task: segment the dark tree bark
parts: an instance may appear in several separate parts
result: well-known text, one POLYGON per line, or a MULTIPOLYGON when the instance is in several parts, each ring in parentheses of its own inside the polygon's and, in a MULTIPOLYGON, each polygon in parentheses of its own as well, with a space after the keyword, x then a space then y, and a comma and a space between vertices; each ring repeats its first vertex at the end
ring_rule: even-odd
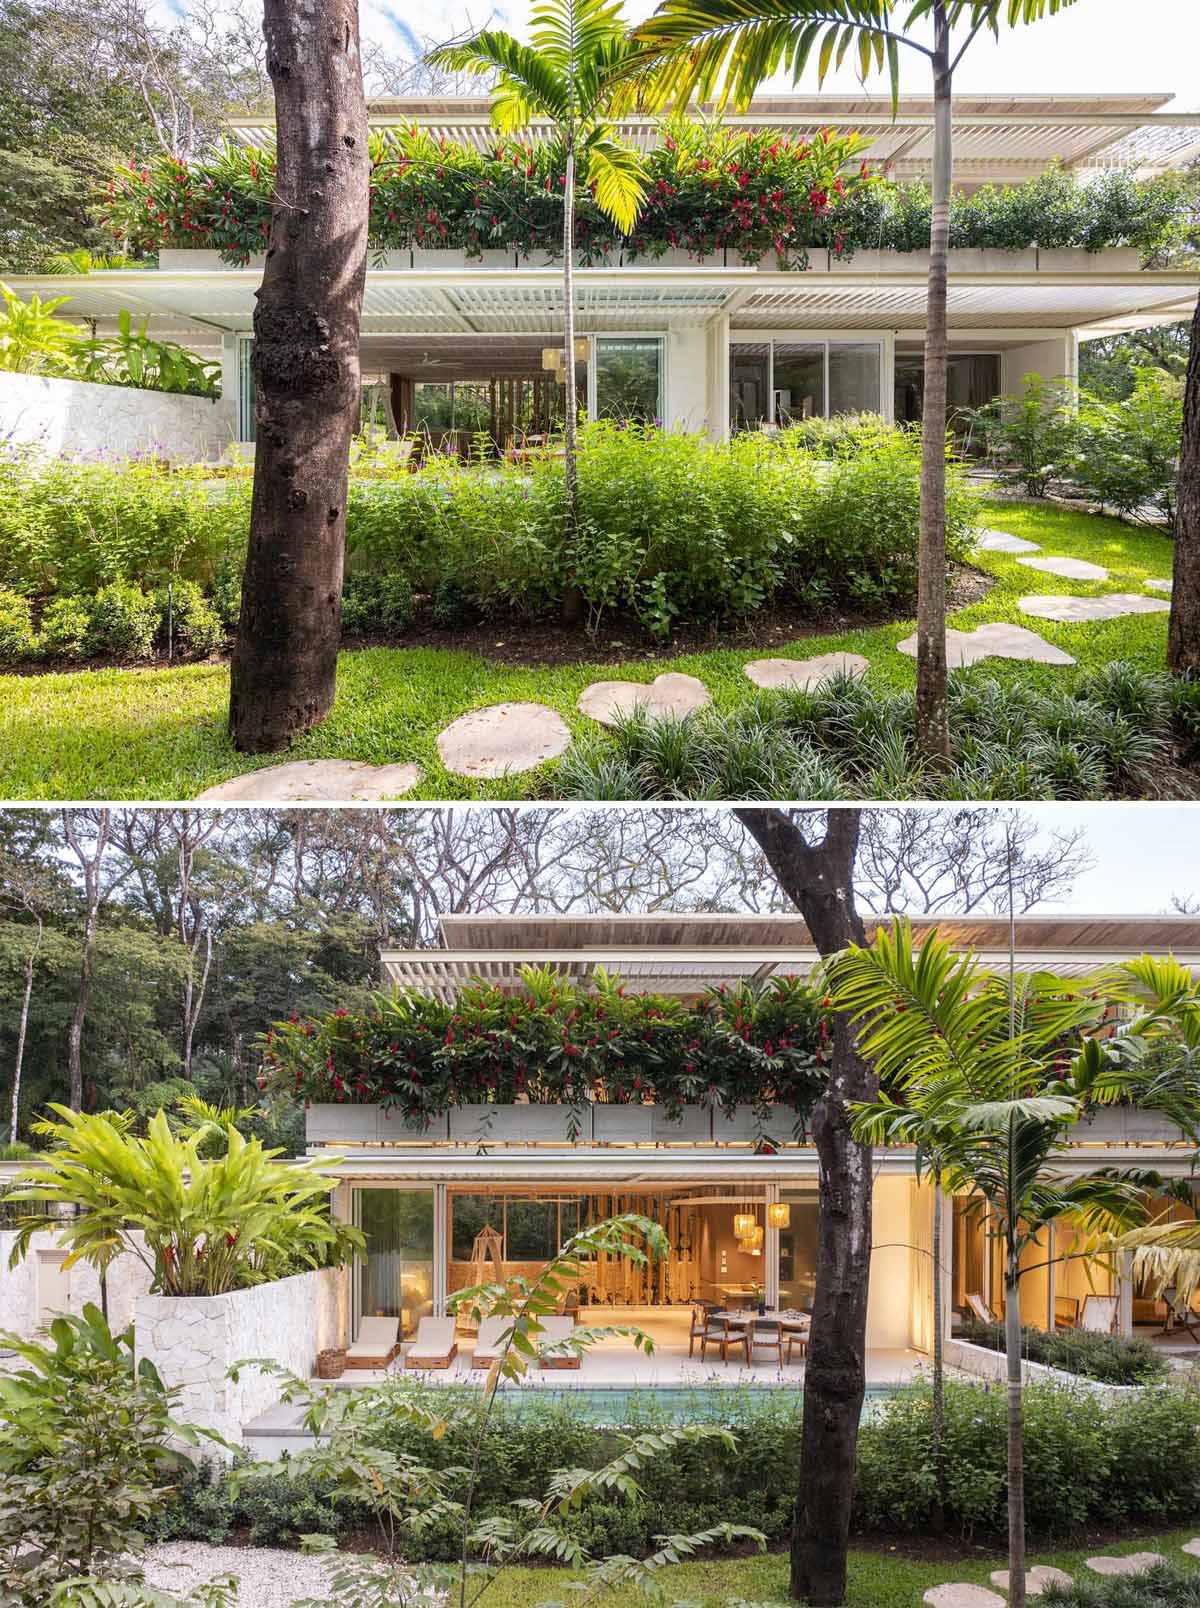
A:
MULTIPOLYGON (((857 1052, 855 1032, 840 1013, 833 1019, 831 1066, 826 1090, 813 1113, 811 1127, 821 1171, 816 1284, 805 1379, 801 1456, 791 1544, 790 1590, 795 1598, 817 1605, 837 1605, 845 1600, 848 1542, 859 1424, 865 1391, 865 1339, 872 1225, 872 1149, 851 1137, 849 1103, 875 1097, 875 1072, 857 1052)), ((867 939, 854 902, 853 879, 861 816, 856 809, 829 809, 823 841, 811 844, 795 814, 779 810, 741 809, 735 812, 757 841, 780 884, 802 914, 818 951, 825 957, 867 939)))
POLYGON ((1168 635, 1168 667, 1174 674, 1200 674, 1200 299, 1192 319, 1191 338, 1185 384, 1182 433, 1177 478, 1176 503, 1177 507, 1171 607, 1168 635))
POLYGON ((276 109, 278 152, 277 191, 264 273, 254 316, 256 454, 250 534, 238 635, 232 662, 230 721, 235 747, 250 752, 277 750, 325 718, 333 705, 340 629, 349 447, 360 409, 359 330, 366 267, 369 156, 356 0, 265 0, 264 30, 276 109))

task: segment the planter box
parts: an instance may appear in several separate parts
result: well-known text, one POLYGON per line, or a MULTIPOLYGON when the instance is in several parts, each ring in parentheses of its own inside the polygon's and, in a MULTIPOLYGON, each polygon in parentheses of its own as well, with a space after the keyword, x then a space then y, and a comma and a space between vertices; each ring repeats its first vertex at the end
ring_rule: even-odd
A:
MULTIPOLYGON (((452 1141, 463 1143, 525 1144, 530 1143, 568 1143, 568 1126, 571 1116, 571 1107, 558 1105, 519 1105, 483 1104, 453 1107, 449 1114, 449 1136, 452 1141)), ((580 1139, 586 1141, 590 1138, 589 1108, 583 1108, 580 1125, 580 1139)))
POLYGON ((1159 1113, 1124 1107, 1110 1107, 1101 1109, 1068 1131, 1068 1142, 1125 1144, 1131 1143, 1171 1144, 1185 1141, 1181 1130, 1159 1113))
MULTIPOLYGON (((964 1340, 947 1338, 944 1343, 944 1363, 949 1368, 955 1368, 976 1378, 997 1382, 1007 1381, 1007 1363, 1005 1354, 964 1340)), ((1024 1383, 1047 1382, 1068 1386, 1115 1401, 1128 1399, 1146 1387, 1109 1384, 1087 1378, 1044 1364, 1022 1360, 1022 1378, 1024 1383)))
POLYGON ((183 1387, 177 1415, 184 1421, 215 1430, 234 1445, 240 1444, 243 1425, 277 1402, 280 1392, 278 1380, 252 1367, 245 1368, 235 1383, 226 1376, 233 1365, 255 1358, 268 1358, 304 1378, 311 1377, 319 1351, 346 1345, 343 1323, 345 1270, 324 1269, 214 1297, 140 1296, 134 1310, 136 1360, 151 1360, 167 1384, 183 1387))
MULTIPOLYGON (((678 1120, 671 1120, 661 1105, 584 1104, 578 1112, 578 1132, 573 1140, 568 1134, 572 1108, 557 1104, 472 1104, 452 1108, 422 1133, 406 1127, 399 1113, 371 1105, 312 1103, 306 1111, 306 1136, 309 1144, 376 1144, 384 1142, 400 1145, 420 1140, 448 1140, 454 1143, 511 1145, 542 1144, 615 1145, 645 1143, 678 1144, 752 1144, 759 1132, 752 1107, 744 1106, 729 1114, 702 1106, 685 1106, 678 1120)), ((794 1119, 792 1112, 781 1109, 769 1129, 779 1140, 789 1140, 794 1119)))
POLYGON ((431 248, 414 245, 411 249, 411 265, 412 269, 435 270, 461 270, 467 266, 465 252, 461 249, 431 248))
POLYGON ((1142 266, 1141 252, 1137 248, 1123 247, 1104 248, 1093 253, 1077 247, 1039 251, 1038 268, 1043 272, 1082 274, 1090 276, 1141 271, 1142 266))
POLYGON ((223 259, 220 253, 213 249, 185 248, 167 248, 158 252, 158 269, 164 272, 191 272, 238 271, 254 270, 261 273, 265 263, 265 253, 253 254, 242 269, 223 259))
POLYGON ((517 265, 517 257, 514 251, 499 249, 487 249, 478 257, 465 256, 464 266, 466 270, 497 269, 503 270, 514 269, 517 265))

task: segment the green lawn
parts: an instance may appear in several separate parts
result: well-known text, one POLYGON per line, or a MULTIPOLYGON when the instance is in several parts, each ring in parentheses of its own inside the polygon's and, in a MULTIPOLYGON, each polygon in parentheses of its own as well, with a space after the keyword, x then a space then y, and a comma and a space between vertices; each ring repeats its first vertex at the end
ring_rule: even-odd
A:
MULTIPOLYGON (((953 1580, 988 1586, 990 1571, 1006 1567, 1006 1559, 981 1548, 956 1562, 912 1562, 898 1548, 895 1556, 880 1551, 853 1551, 850 1560, 848 1608, 920 1608, 925 1590, 953 1580)), ((680 1564, 657 1575, 667 1604, 683 1600, 708 1608, 725 1608, 730 1602, 787 1604, 787 1558, 781 1554, 680 1564)), ((1200 1569, 1200 1561, 1180 1552, 1181 1544, 1198 1533, 1191 1529, 1090 1546, 1083 1549, 1033 1548, 1028 1563, 1050 1564, 1078 1576, 1088 1555, 1155 1551, 1189 1571, 1200 1569)), ((490 1608, 532 1608, 549 1601, 570 1602, 564 1588, 577 1576, 560 1569, 514 1569, 501 1575, 484 1599, 490 1608)), ((644 1608, 651 1599, 634 1591, 623 1590, 591 1599, 607 1608, 644 1608)))
MULTIPOLYGON (((0 677, 0 796, 13 800, 185 799, 254 765, 234 752, 225 732, 228 672, 224 666, 195 665, 163 670, 118 670, 0 677)), ((257 764, 326 756, 382 763, 418 761, 425 771, 422 799, 506 798, 544 795, 553 764, 498 782, 473 784, 444 771, 434 741, 444 725, 470 709, 505 700, 537 700, 559 709, 576 735, 595 734, 597 727, 574 708, 581 690, 593 680, 616 676, 645 681, 670 668, 704 679, 719 707, 728 708, 754 691, 741 669, 758 651, 709 651, 664 662, 528 669, 503 667, 473 654, 423 649, 372 649, 342 654, 337 703, 330 719, 283 756, 265 756, 257 764)), ((984 524, 1040 543, 1044 553, 1087 558, 1110 568, 1107 584, 1072 582, 1024 568, 1007 554, 978 554, 977 563, 997 578, 988 598, 953 615, 950 624, 967 629, 1000 618, 1027 625, 1075 656, 1080 669, 985 661, 988 674, 1062 684, 1115 658, 1127 659, 1147 670, 1164 666, 1167 614, 1163 613, 1089 624, 1059 625, 1022 616, 1015 603, 1022 593, 1142 592, 1145 578, 1171 575, 1172 545, 1166 538, 1107 519, 1051 508, 998 501, 983 508, 984 524)), ((798 658, 839 649, 860 652, 871 660, 870 678, 881 687, 900 689, 914 685, 915 663, 894 648, 914 627, 907 622, 833 636, 799 638, 786 652, 798 658)))

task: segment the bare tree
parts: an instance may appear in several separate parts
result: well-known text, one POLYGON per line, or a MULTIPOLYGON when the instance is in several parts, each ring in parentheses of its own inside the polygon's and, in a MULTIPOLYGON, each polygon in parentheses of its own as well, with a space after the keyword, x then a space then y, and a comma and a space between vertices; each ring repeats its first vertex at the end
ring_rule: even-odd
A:
POLYGON ((107 808, 93 810, 63 809, 61 816, 65 838, 80 868, 83 883, 84 917, 81 945, 80 974, 74 1010, 68 1033, 69 1105, 74 1112, 82 1110, 82 1038, 92 987, 95 944, 102 908, 117 882, 107 876, 111 831, 111 815, 107 808))

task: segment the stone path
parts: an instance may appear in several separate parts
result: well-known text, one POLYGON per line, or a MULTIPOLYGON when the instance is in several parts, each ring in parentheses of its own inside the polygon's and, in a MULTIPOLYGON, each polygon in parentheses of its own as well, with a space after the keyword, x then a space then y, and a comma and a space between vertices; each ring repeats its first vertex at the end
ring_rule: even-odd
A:
POLYGON ((1114 593, 1093 597, 1056 595, 1032 595, 1019 598, 1018 605, 1022 612, 1037 618, 1069 623, 1116 618, 1124 616, 1168 611, 1171 605, 1162 599, 1127 593, 1114 593))
POLYGON ((1070 579, 1104 581, 1109 578, 1109 570, 1105 567, 1075 558, 1052 556, 1038 558, 1023 556, 1016 559, 1019 564, 1032 569, 1070 579))
POLYGON ((1146 588, 1162 593, 1171 594, 1173 589, 1173 581, 1169 578, 1147 578, 1143 583, 1146 588))
MULTIPOLYGON (((1076 661, 1063 650, 1051 644, 1032 630, 1005 622, 995 622, 978 627, 970 633, 950 628, 946 630, 947 659, 950 669, 958 668, 988 657, 997 657, 1059 665, 1071 665, 1076 661)), ((896 645, 899 651, 915 659, 917 652, 917 635, 913 634, 896 645)))
POLYGON ((861 655, 844 652, 833 652, 802 660, 774 658, 751 661, 744 665, 744 673, 756 686, 773 690, 808 690, 838 675, 862 676, 869 667, 869 661, 861 655))
POLYGON ((451 723, 437 738, 438 751, 447 770, 457 774, 480 778, 502 778, 508 774, 532 769, 548 759, 561 756, 570 745, 570 731, 561 716, 549 707, 533 702, 507 702, 468 712, 451 723))
POLYGON ((1192 1556, 1200 1557, 1200 1537, 1196 1537, 1183 1544, 1181 1548, 1182 1551, 1192 1556))
POLYGON ((985 530, 976 545, 981 551, 993 551, 1005 553, 1028 553, 1041 551, 1040 545, 1001 531, 985 530))
POLYGON ((1005 1599, 987 1588, 968 1583, 950 1583, 929 1589, 924 1593, 923 1602, 931 1608, 1006 1608, 1005 1599))
POLYGON ((696 677, 671 671, 658 676, 652 683, 645 684, 619 680, 602 681, 589 685, 579 698, 577 706, 582 713, 609 727, 615 727, 621 718, 642 707, 652 716, 682 718, 713 702, 705 684, 696 677))
MULTIPOLYGON (((1073 1585, 1073 1577, 1066 1572, 1051 1566, 1034 1565, 1026 1570, 1026 1592, 1028 1596, 1041 1595, 1051 1583, 1065 1588, 1073 1585)), ((990 1575, 991 1583, 1007 1593, 1009 1587, 1010 1572, 1006 1570, 997 1570, 990 1575)))
POLYGON ((415 764, 396 764, 375 766, 362 762, 338 760, 291 761, 252 771, 211 787, 198 795, 198 802, 338 802, 388 799, 404 795, 417 786, 424 776, 421 767, 415 764))
POLYGON ((1134 1552, 1123 1556, 1097 1556, 1086 1559, 1086 1566, 1095 1573, 1105 1576, 1129 1576, 1139 1574, 1166 1562, 1165 1557, 1158 1552, 1134 1552))

